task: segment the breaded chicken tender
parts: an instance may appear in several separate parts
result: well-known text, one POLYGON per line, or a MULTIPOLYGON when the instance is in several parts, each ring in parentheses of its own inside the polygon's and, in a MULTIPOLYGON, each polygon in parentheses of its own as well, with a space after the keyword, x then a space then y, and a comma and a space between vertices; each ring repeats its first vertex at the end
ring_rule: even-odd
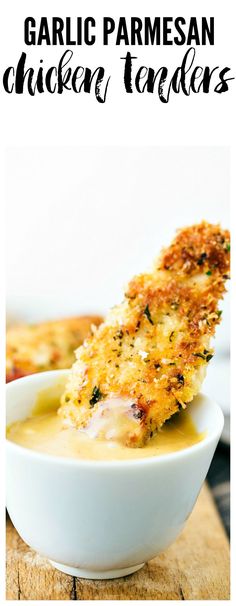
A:
POLYGON ((42 371, 55 369, 70 368, 75 359, 74 350, 83 343, 84 339, 90 334, 91 325, 97 326, 101 323, 102 318, 98 316, 80 316, 70 318, 31 325, 27 324, 14 326, 7 330, 6 341, 7 346, 6 359, 6 378, 7 382, 26 375, 42 371))
POLYGON ((225 282, 229 277, 230 255, 230 233, 219 226, 203 223, 179 230, 172 244, 162 252, 152 271, 133 278, 126 289, 124 301, 110 311, 105 321, 76 352, 77 361, 73 365, 59 411, 66 425, 73 425, 88 431, 93 436, 115 439, 130 447, 142 447, 153 434, 157 432, 172 415, 186 406, 199 391, 206 372, 207 366, 214 353, 209 343, 222 316, 217 304, 225 291, 225 282))

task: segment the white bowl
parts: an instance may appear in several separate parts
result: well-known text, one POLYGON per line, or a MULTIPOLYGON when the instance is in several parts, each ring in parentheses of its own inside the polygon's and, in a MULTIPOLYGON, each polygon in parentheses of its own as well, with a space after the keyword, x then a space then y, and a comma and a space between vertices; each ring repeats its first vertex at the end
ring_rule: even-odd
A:
MULTIPOLYGON (((7 506, 12 521, 23 540, 35 550, 49 559, 56 568, 72 575, 95 579, 115 578, 132 573, 169 546, 179 534, 192 510, 206 475, 223 428, 223 414, 218 405, 203 395, 199 395, 190 406, 189 410, 198 430, 208 432, 202 441, 186 449, 157 457, 145 458, 138 460, 90 461, 51 456, 27 449, 7 440, 7 506)), ((49 387, 69 371, 51 371, 22 378, 7 384, 7 424, 23 419, 30 414, 39 391, 49 387)))

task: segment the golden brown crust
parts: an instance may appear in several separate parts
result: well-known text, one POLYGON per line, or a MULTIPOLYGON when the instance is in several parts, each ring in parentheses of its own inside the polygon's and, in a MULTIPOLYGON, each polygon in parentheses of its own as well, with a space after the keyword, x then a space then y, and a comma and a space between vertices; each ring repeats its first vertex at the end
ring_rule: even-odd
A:
POLYGON ((229 258, 228 251, 230 235, 228 230, 222 230, 219 225, 213 225, 203 222, 201 224, 179 230, 175 239, 170 247, 162 253, 160 267, 172 271, 178 272, 178 275, 182 274, 184 276, 197 274, 212 271, 216 277, 217 271, 221 276, 228 274, 229 268, 229 258))
POLYGON ((32 325, 25 324, 11 327, 7 331, 6 340, 7 344, 6 359, 6 380, 8 382, 26 375, 46 370, 65 368, 69 368, 73 363, 75 359, 74 350, 82 344, 85 338, 91 334, 91 325, 97 326, 101 323, 102 318, 98 316, 79 316, 55 321, 51 321, 32 325))
POLYGON ((152 272, 135 277, 129 284, 125 294, 125 301, 111 311, 106 320, 95 333, 76 353, 78 361, 74 365, 62 402, 60 413, 66 420, 79 426, 86 425, 103 400, 110 396, 121 397, 133 402, 133 413, 137 421, 137 429, 125 438, 128 446, 141 446, 173 414, 181 407, 185 407, 199 391, 207 365, 212 356, 209 342, 221 315, 218 309, 218 302, 225 290, 224 282, 229 276, 229 231, 204 222, 198 225, 180 230, 170 247, 163 251, 152 272))

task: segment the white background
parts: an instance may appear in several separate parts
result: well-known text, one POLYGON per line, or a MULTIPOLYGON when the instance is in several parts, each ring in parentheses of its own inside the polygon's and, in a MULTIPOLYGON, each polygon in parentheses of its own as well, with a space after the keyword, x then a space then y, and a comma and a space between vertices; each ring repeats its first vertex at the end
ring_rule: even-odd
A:
POLYGON ((7 231, 7 280, 8 302, 11 313, 19 311, 28 319, 36 320, 63 314, 93 311, 104 311, 121 300, 123 287, 133 275, 149 268, 162 246, 169 244, 177 228, 195 223, 204 219, 214 223, 221 222, 223 227, 229 227, 229 152, 227 148, 135 147, 62 147, 56 148, 11 149, 6 153, 7 231))

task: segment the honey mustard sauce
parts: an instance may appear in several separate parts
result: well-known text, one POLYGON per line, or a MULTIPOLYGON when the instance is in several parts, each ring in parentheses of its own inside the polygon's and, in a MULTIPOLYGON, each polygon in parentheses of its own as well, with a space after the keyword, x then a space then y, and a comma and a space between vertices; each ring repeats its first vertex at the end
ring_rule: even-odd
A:
MULTIPOLYGON (((163 425, 162 429, 141 448, 130 448, 122 444, 118 438, 121 427, 123 431, 123 425, 119 423, 119 416, 114 404, 111 407, 112 417, 105 416, 106 422, 104 426, 101 422, 101 417, 99 417, 97 426, 88 427, 86 431, 70 426, 64 426, 62 418, 56 413, 59 402, 58 391, 52 396, 51 388, 41 393, 30 417, 22 421, 15 422, 7 428, 7 438, 11 441, 26 448, 50 455, 76 459, 95 460, 131 460, 162 455, 184 449, 201 441, 205 434, 198 433, 188 411, 184 410, 179 412, 163 425)), ((122 410, 122 401, 117 408, 122 410)), ((125 418, 121 414, 120 418, 125 418)))

